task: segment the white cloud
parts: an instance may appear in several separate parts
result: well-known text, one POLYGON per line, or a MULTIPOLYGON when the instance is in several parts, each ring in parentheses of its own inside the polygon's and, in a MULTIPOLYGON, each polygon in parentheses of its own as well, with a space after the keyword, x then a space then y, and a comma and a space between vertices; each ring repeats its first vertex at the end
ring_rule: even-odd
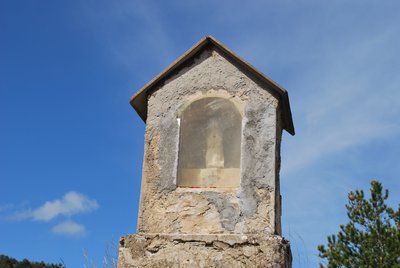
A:
POLYGON ((45 202, 43 205, 33 210, 28 210, 17 213, 14 218, 19 219, 30 219, 40 221, 49 221, 55 218, 60 215, 67 216, 71 216, 76 214, 87 213, 97 209, 99 206, 96 200, 91 199, 84 195, 73 191, 64 194, 63 198, 45 202))
POLYGON ((55 226, 51 229, 52 232, 56 234, 73 236, 77 236, 85 234, 86 230, 84 225, 79 224, 71 220, 66 220, 55 226))
POLYGON ((385 58, 389 62, 393 52, 390 48, 384 51, 380 48, 392 43, 400 43, 397 30, 389 29, 379 35, 365 37, 355 42, 350 46, 337 47, 334 54, 324 56, 324 61, 319 62, 317 71, 317 65, 312 67, 305 65, 303 78, 292 82, 289 93, 292 97, 294 119, 297 130, 296 138, 288 138, 284 145, 287 150, 285 156, 284 173, 292 173, 311 165, 323 157, 344 151, 353 146, 363 146, 378 140, 391 139, 396 139, 400 133, 400 124, 398 118, 400 111, 398 100, 400 96, 398 89, 400 80, 389 63, 382 62, 381 58, 385 58))
MULTIPOLYGON (((375 24, 370 27, 360 24, 356 32, 349 22, 354 20, 352 12, 340 10, 334 24, 330 16, 314 14, 322 24, 316 24, 314 19, 304 18, 296 25, 277 24, 278 38, 272 38, 270 31, 260 31, 259 26, 250 29, 243 34, 249 37, 232 42, 237 48, 232 47, 235 51, 286 88, 289 93, 296 132, 296 137, 283 138, 283 162, 282 167, 283 175, 294 174, 300 170, 313 166, 322 158, 336 155, 356 146, 365 146, 377 141, 388 140, 395 141, 400 134, 400 124, 399 120, 400 108, 398 104, 400 79, 397 74, 400 62, 396 52, 400 42, 398 24, 392 25, 375 24), (331 34, 326 28, 333 27, 336 31, 336 35, 331 34)), ((292 7, 281 5, 277 12, 290 12, 292 7)))

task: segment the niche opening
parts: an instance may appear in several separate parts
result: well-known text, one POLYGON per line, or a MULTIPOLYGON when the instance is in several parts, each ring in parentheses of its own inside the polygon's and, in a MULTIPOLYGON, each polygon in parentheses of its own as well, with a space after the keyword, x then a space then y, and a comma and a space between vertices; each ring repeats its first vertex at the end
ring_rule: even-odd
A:
POLYGON ((226 99, 217 97, 209 97, 197 100, 190 104, 180 115, 180 139, 178 159, 178 186, 184 187, 203 188, 212 188, 217 187, 232 188, 240 186, 240 170, 241 126, 242 116, 232 102, 226 99))

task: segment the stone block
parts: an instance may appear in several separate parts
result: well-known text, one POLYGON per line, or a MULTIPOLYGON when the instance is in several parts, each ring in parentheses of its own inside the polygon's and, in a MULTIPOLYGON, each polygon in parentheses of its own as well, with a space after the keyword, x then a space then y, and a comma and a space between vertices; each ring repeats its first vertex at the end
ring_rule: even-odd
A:
POLYGON ((182 268, 189 267, 193 268, 200 267, 225 267, 229 268, 240 267, 271 267, 282 268, 291 267, 292 260, 289 242, 279 236, 273 235, 264 236, 254 235, 248 235, 224 234, 216 235, 148 234, 136 234, 122 237, 120 241, 118 268, 149 267, 177 267, 182 268))

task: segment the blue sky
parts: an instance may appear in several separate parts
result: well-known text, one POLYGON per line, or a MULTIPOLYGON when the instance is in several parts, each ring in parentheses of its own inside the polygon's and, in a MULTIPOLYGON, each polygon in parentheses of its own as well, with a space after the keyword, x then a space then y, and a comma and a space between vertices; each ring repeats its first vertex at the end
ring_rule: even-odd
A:
POLYGON ((99 268, 109 244, 124 234, 135 233, 143 153, 144 124, 128 103, 130 96, 204 36, 212 35, 289 91, 296 134, 294 138, 286 133, 283 137, 281 183, 283 199, 283 218, 284 236, 292 241, 293 267, 316 267, 318 263, 316 245, 326 242, 326 236, 337 231, 346 218, 344 207, 348 191, 358 188, 368 189, 370 180, 377 177, 390 190, 392 207, 399 203, 400 189, 399 173, 400 137, 400 4, 395 1, 151 1, 20 1, 2 0, 0 5, 0 254, 58 263, 61 259, 70 267, 81 267, 85 264, 84 251, 99 268))

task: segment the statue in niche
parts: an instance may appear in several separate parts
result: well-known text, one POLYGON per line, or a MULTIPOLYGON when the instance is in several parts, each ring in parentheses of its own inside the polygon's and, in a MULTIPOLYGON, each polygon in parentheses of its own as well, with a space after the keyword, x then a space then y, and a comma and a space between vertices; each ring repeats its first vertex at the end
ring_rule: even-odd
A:
POLYGON ((218 124, 215 120, 211 120, 211 121, 208 127, 208 132, 206 144, 207 144, 206 153, 205 158, 206 168, 223 168, 224 166, 224 158, 223 141, 223 137, 222 132, 218 124))

